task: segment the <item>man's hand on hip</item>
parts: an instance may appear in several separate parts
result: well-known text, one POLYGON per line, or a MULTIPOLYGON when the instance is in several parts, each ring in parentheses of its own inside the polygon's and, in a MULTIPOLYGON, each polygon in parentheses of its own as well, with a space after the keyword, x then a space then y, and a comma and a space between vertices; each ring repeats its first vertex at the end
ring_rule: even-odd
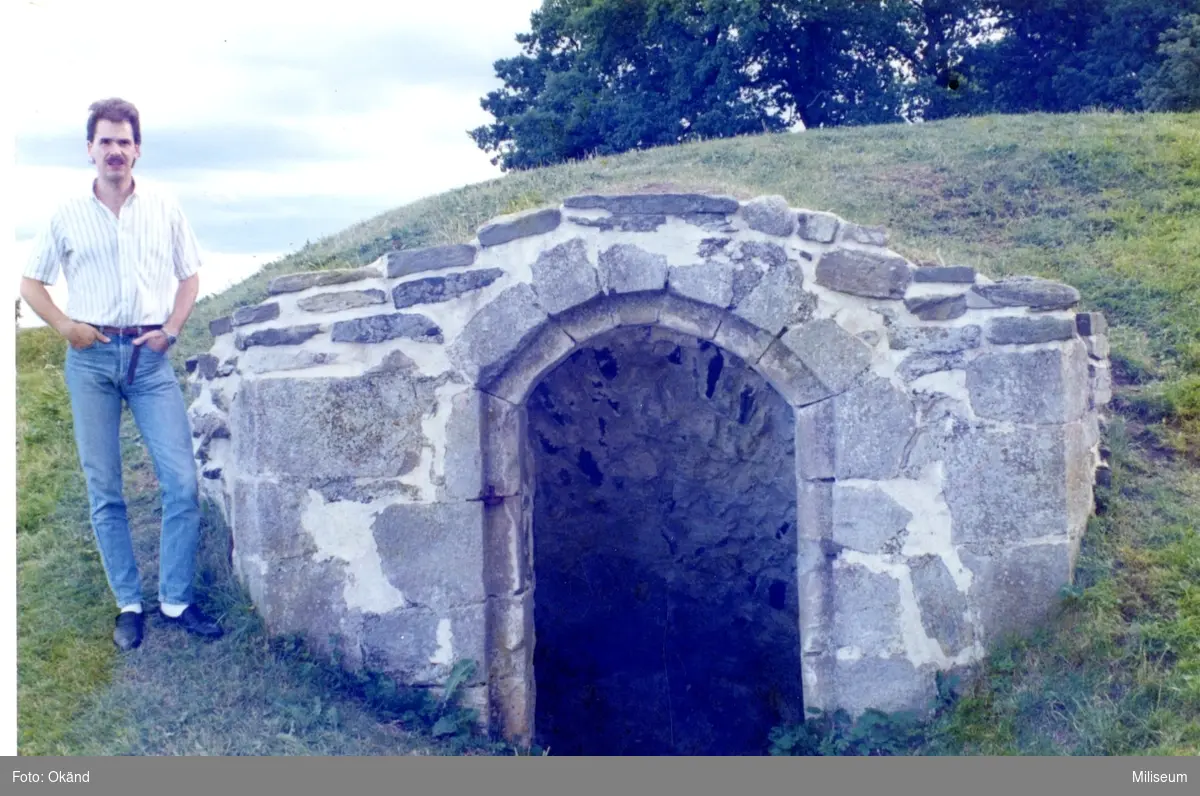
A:
POLYGON ((136 338, 133 342, 134 345, 140 345, 145 344, 157 353, 163 353, 169 348, 170 344, 168 333, 164 330, 161 329, 148 332, 136 338))
POLYGON ((110 342, 110 338, 104 335, 96 328, 88 324, 80 322, 71 322, 59 330, 61 335, 66 338, 71 346, 77 350, 82 350, 94 344, 97 340, 106 343, 110 342))

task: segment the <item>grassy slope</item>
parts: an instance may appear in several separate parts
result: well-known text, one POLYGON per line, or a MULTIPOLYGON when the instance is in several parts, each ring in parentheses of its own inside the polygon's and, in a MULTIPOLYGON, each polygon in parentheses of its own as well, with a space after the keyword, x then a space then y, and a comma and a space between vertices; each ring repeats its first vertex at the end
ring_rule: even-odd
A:
MULTIPOLYGON (((566 195, 661 186, 729 193, 741 197, 781 193, 793 205, 832 211, 857 222, 887 224, 894 248, 912 259, 971 264, 990 276, 1027 272, 1062 279, 1080 287, 1086 308, 1102 309, 1110 320, 1119 385, 1115 407, 1131 421, 1110 432, 1116 469, 1106 513, 1094 521, 1077 588, 1061 623, 1043 638, 999 650, 985 683, 939 720, 921 750, 1014 753, 1036 751, 1197 753, 1200 741, 1200 592, 1197 588, 1199 478, 1184 456, 1200 453, 1200 115, 1083 115, 962 118, 925 126, 885 126, 710 142, 594 160, 525 173, 439 195, 376 217, 297 252, 220 295, 200 302, 181 342, 178 362, 210 345, 207 322, 243 304, 263 300, 267 281, 278 274, 365 264, 395 245, 406 248, 468 240, 480 224, 496 215, 558 201, 566 195)), ((105 589, 97 559, 86 551, 85 515, 61 414, 51 408, 62 383, 44 343, 19 349, 20 462, 21 528, 21 701, 38 707, 22 712, 22 749, 44 749, 69 731, 71 696, 52 720, 31 695, 102 692, 114 664, 103 646, 111 618, 80 607, 105 589), (64 655, 42 637, 42 613, 63 624, 60 643, 80 645, 92 667, 53 665, 64 655), (38 576, 52 559, 87 569, 74 589, 38 576)), ((144 721, 97 709, 101 698, 73 721, 144 721)), ((299 681, 281 700, 308 699, 310 683, 299 681)), ((247 652, 235 668, 270 665, 247 652)), ((204 748, 229 748, 216 729, 204 748)), ((307 748, 355 748, 345 739, 307 748)), ((133 743, 130 749, 188 750, 133 743)))

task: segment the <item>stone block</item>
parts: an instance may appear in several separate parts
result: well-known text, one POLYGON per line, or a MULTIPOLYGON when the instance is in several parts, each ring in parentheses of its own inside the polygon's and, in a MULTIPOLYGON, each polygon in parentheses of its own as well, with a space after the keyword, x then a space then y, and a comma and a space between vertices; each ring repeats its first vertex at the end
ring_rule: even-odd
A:
POLYGON ((533 285, 539 305, 549 314, 556 315, 596 297, 601 290, 596 269, 589 260, 584 242, 581 238, 576 238, 541 253, 532 267, 533 285))
POLYGON ((897 373, 906 381, 912 381, 926 375, 937 372, 965 367, 967 357, 961 352, 949 354, 913 354, 905 358, 897 368, 897 373))
POLYGON ((484 489, 491 489, 493 495, 514 495, 521 490, 521 446, 526 430, 526 409, 481 392, 482 414, 484 449, 484 489))
POLYGON ((380 269, 373 267, 316 271, 285 275, 272 279, 267 285, 267 294, 274 295, 301 291, 314 287, 322 287, 349 283, 370 278, 376 278, 382 275, 380 269))
POLYGON ((798 479, 797 521, 798 537, 803 540, 813 541, 832 540, 834 516, 833 497, 834 484, 824 481, 807 481, 798 479))
POLYGON ((490 598, 488 602, 489 647, 492 653, 488 673, 489 679, 504 680, 528 675, 532 669, 533 659, 532 631, 534 626, 533 593, 528 591, 519 596, 490 598))
POLYGON ((1099 334, 1083 338, 1085 343, 1089 357, 1098 360, 1103 360, 1108 358, 1111 352, 1109 340, 1107 335, 1099 334))
POLYGON ((297 303, 299 309, 311 312, 326 313, 353 309, 386 303, 387 295, 383 290, 371 289, 370 290, 346 291, 319 294, 300 299, 297 303))
POLYGON ((626 215, 611 215, 607 217, 594 219, 568 215, 567 219, 571 222, 581 226, 596 228, 606 232, 615 229, 625 232, 653 232, 666 223, 666 216, 662 214, 649 214, 643 215, 630 214, 626 215))
POLYGON ((904 259, 894 255, 842 249, 837 249, 822 256, 818 262, 816 273, 816 283, 834 291, 870 298, 889 299, 901 299, 912 280, 912 269, 904 259))
POLYGON ((911 350, 915 353, 926 354, 950 354, 978 348, 981 342, 982 330, 977 324, 958 327, 894 327, 890 330, 889 343, 892 350, 911 350))
POLYGON ((944 496, 952 517, 952 537, 955 544, 969 544, 981 549, 1002 549, 1024 540, 1061 535, 1065 540, 1068 526, 1066 495, 1067 472, 1065 431, 1063 426, 1044 426, 1039 428, 1019 427, 1010 430, 962 429, 944 446, 945 476, 944 496))
POLYGON ((390 251, 386 256, 386 274, 388 278, 397 278, 420 272, 470 266, 474 263, 477 252, 476 246, 466 244, 454 244, 414 249, 390 251))
POLYGON ((202 440, 202 445, 212 439, 230 439, 230 431, 223 415, 212 413, 201 413, 195 415, 191 418, 192 434, 193 438, 198 438, 202 440))
POLYGON ((995 309, 1001 306, 990 301, 981 295, 973 288, 967 291, 966 296, 967 309, 995 309))
POLYGON ((292 378, 248 379, 242 382, 231 415, 236 458, 250 472, 284 474, 316 478, 350 476, 396 477, 412 471, 420 461, 420 450, 426 443, 422 433, 422 418, 433 401, 433 382, 414 379, 408 372, 399 371, 338 380, 292 378))
POLYGON ((729 313, 725 313, 720 324, 712 338, 714 343, 720 347, 737 355, 749 363, 756 363, 774 340, 771 335, 729 313))
POLYGON ((834 696, 837 705, 853 716, 858 716, 872 708, 886 712, 901 711, 924 711, 936 693, 933 670, 923 668, 919 669, 903 657, 865 657, 854 661, 836 661, 827 682, 822 684, 825 692, 834 696))
POLYGON ((1102 363, 1090 362, 1088 368, 1091 397, 1089 408, 1098 408, 1105 407, 1112 400, 1112 387, 1111 368, 1102 363))
POLYGON ((444 684, 454 663, 468 658, 477 662, 476 679, 485 677, 486 653, 486 621, 484 604, 433 612, 425 608, 400 609, 383 615, 364 616, 361 646, 366 667, 391 675, 401 682, 419 686, 444 684))
POLYGON ((259 598, 256 602, 271 634, 302 634, 314 648, 327 653, 331 651, 329 636, 340 637, 339 649, 349 654, 349 662, 356 659, 357 626, 349 614, 343 597, 347 577, 343 563, 334 560, 316 561, 304 558, 274 561, 265 573, 254 572, 259 598))
POLYGON ((813 317, 817 299, 803 289, 803 272, 798 263, 790 262, 780 267, 771 269, 733 310, 735 315, 773 336, 777 335, 786 327, 805 322, 813 317))
POLYGON ((239 308, 232 315, 232 326, 239 326, 269 321, 277 319, 280 314, 280 308, 278 302, 239 308))
POLYGON ((987 332, 987 340, 994 344, 1037 344, 1072 339, 1075 335, 1075 324, 1071 319, 1048 317, 998 317, 989 322, 987 332))
POLYGON ((776 339, 767 349, 758 362, 756 368, 792 407, 801 407, 828 398, 832 393, 784 343, 776 339))
POLYGON ((574 339, 556 325, 548 324, 536 332, 507 362, 503 369, 497 371, 487 368, 480 372, 480 382, 490 393, 513 404, 522 404, 530 391, 542 376, 562 361, 577 347, 574 339))
POLYGON ((480 603, 487 597, 483 581, 484 505, 482 501, 456 501, 449 503, 410 503, 389 505, 378 514, 371 529, 379 554, 383 572, 390 584, 404 595, 408 602, 439 612, 455 607, 480 603))
POLYGON ((712 339, 726 313, 715 307, 667 293, 662 298, 658 318, 658 325, 701 339, 712 339))
POLYGON ((738 263, 757 265, 766 270, 783 266, 788 262, 789 258, 787 251, 778 243, 749 240, 740 242, 729 256, 732 261, 738 263))
POLYGON ((395 339, 411 339, 419 342, 442 343, 444 338, 440 327, 424 315, 413 313, 394 313, 390 314, 377 315, 337 322, 333 325, 331 336, 332 342, 344 342, 373 344, 395 339))
POLYGON ((884 226, 868 226, 851 223, 846 223, 843 228, 844 230, 843 239, 862 244, 883 247, 888 244, 888 232, 884 226))
POLYGON ((978 554, 970 550, 960 550, 959 558, 974 575, 971 590, 972 602, 979 608, 984 643, 989 645, 1009 633, 1027 634, 1051 618, 1059 602, 1060 589, 1071 581, 1069 543, 1043 544, 1005 547, 986 554, 978 554))
MULTIPOLYGON (((443 500, 475 500, 484 493, 484 412, 485 394, 473 388, 469 388, 449 398, 452 407, 447 421, 443 465, 443 492, 439 497, 443 500)), ((487 395, 486 400, 493 401, 497 400, 487 395)))
POLYGON ((232 318, 227 316, 212 320, 209 324, 209 328, 210 334, 214 337, 218 337, 224 334, 230 333, 233 329, 232 318))
POLYGON ((798 224, 797 232, 801 238, 818 243, 831 243, 835 239, 840 220, 837 216, 829 213, 808 211, 800 211, 797 216, 798 224))
POLYGON ((617 326, 642 326, 653 325, 658 322, 659 314, 663 301, 663 293, 655 291, 612 295, 607 302, 617 326))
POLYGON ((450 347, 448 353, 452 361, 471 378, 491 376, 505 367, 509 360, 548 320, 546 313, 538 306, 533 287, 527 284, 519 284, 507 289, 485 306, 470 320, 450 347), (480 373, 488 368, 489 374, 480 373))
POLYGON ((865 553, 877 553, 883 551, 886 544, 893 543, 894 550, 899 550, 900 545, 894 543, 912 518, 912 514, 879 488, 862 489, 834 484, 832 492, 832 542, 865 553))
POLYGON ((735 198, 694 194, 637 194, 633 195, 585 195, 569 197, 563 201, 564 207, 574 209, 602 209, 616 215, 652 214, 681 215, 699 213, 729 215, 737 212, 740 206, 735 198))
POLYGON ((974 643, 974 629, 965 617, 968 606, 966 595, 960 591, 950 571, 939 555, 925 555, 910 560, 909 565, 911 578, 924 629, 928 636, 936 640, 947 657, 954 657, 960 650, 974 643))
POLYGON ((1059 310, 1068 309, 1079 302, 1080 294, 1076 289, 1067 285, 1042 278, 1030 276, 1017 276, 1006 278, 989 285, 977 285, 972 289, 979 295, 996 306, 1023 306, 1039 310, 1059 310))
POLYGON ((207 380, 211 380, 216 376, 216 372, 220 362, 218 358, 209 354, 203 354, 195 357, 195 371, 199 377, 207 380))
POLYGON ((916 410, 911 400, 885 379, 873 379, 832 398, 835 447, 835 478, 860 478, 881 480, 897 477, 906 447, 916 431, 916 410))
POLYGON ((902 642, 900 623, 900 585, 898 580, 890 574, 873 572, 858 564, 847 564, 839 560, 834 566, 832 577, 832 614, 833 630, 831 639, 835 648, 854 647, 867 656, 885 654, 902 642))
POLYGON ((240 551, 272 561, 311 555, 318 551, 313 538, 301 525, 300 512, 307 499, 307 489, 304 484, 293 481, 273 482, 268 480, 234 477, 232 485, 233 515, 237 530, 236 543, 240 551))
POLYGON ((966 266, 927 266, 918 268, 913 271, 913 282, 918 283, 935 283, 974 284, 976 277, 976 272, 974 268, 966 266))
POLYGON ((664 290, 666 286, 668 269, 666 257, 662 255, 652 254, 636 246, 628 244, 617 244, 601 252, 599 256, 599 269, 605 290, 609 293, 623 293, 664 290))
POLYGON ((1075 318, 1077 331, 1081 336, 1104 335, 1107 331, 1108 327, 1105 316, 1099 312, 1082 312, 1076 314, 1075 318))
POLYGON ((582 343, 598 335, 616 328, 619 324, 612 311, 612 298, 601 297, 572 308, 556 316, 553 322, 578 342, 582 343))
POLYGON ((479 290, 491 284, 504 275, 504 270, 497 268, 490 268, 451 274, 444 277, 428 277, 401 283, 395 286, 392 291, 392 299, 395 309, 404 309, 412 306, 450 301, 467 293, 479 290))
POLYGON ((528 496, 521 494, 512 494, 500 499, 484 503, 484 565, 483 574, 485 591, 490 596, 511 596, 526 590, 530 584, 529 543, 525 530, 524 515, 527 510, 526 504, 532 502, 528 496))
POLYGON ((973 409, 980 417, 1017 422, 1050 424, 1071 422, 1080 418, 1087 407, 1087 362, 1085 348, 1080 340, 1061 350, 1057 349, 1007 353, 991 353, 982 355, 966 366, 967 384, 973 409))
POLYGON ((332 363, 338 359, 336 353, 316 352, 301 348, 297 349, 291 348, 280 349, 274 348, 251 348, 242 359, 241 367, 244 372, 254 374, 292 370, 300 370, 332 363))
MULTIPOLYGON (((257 330, 249 334, 238 334, 235 340, 235 347, 242 352, 254 346, 269 346, 300 345, 321 332, 321 326, 314 324, 282 328, 264 329, 257 330)), ((218 370, 217 376, 229 375, 222 373, 218 370)))
POLYGON ((795 409, 795 432, 796 436, 795 453, 798 482, 820 479, 832 479, 836 471, 837 439, 833 401, 821 401, 795 409))
POLYGON ((792 234, 796 225, 796 221, 787 201, 783 196, 769 196, 759 197, 742 205, 741 212, 750 229, 772 235, 786 237, 792 234))
POLYGON ((670 291, 681 296, 715 307, 726 308, 732 303, 734 295, 733 287, 735 267, 731 264, 714 262, 688 266, 670 266, 668 273, 668 287, 670 291))
POLYGON ((955 296, 934 296, 914 298, 906 298, 904 302, 907 310, 923 321, 941 321, 950 320, 960 317, 966 313, 967 309, 966 299, 964 295, 955 296))
POLYGON ((495 246, 518 239, 547 233, 554 230, 560 225, 562 217, 560 209, 548 208, 528 211, 499 218, 492 221, 480 228, 477 233, 479 244, 484 247, 495 246))
POLYGON ((872 355, 868 346, 845 330, 833 319, 818 319, 790 328, 780 339, 832 393, 843 392, 855 383, 858 377, 870 366, 872 355))

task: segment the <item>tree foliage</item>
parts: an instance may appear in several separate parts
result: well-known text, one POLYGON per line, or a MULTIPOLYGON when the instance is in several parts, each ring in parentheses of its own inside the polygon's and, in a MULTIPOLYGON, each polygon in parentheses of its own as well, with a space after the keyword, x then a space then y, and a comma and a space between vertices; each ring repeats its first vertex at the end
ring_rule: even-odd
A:
POLYGON ((708 138, 814 127, 911 121, 985 112, 1072 111, 1095 107, 1135 109, 1195 107, 1197 37, 1188 11, 1200 12, 1198 0, 758 0, 547 0, 530 17, 530 31, 516 36, 522 52, 494 64, 503 87, 482 98, 481 105, 496 121, 468 133, 503 169, 521 169, 592 156, 708 138))
POLYGON ((1156 71, 1150 76, 1142 93, 1142 98, 1148 110, 1171 111, 1200 110, 1200 14, 1192 14, 1181 17, 1177 25, 1166 32, 1158 51, 1163 60, 1156 71))

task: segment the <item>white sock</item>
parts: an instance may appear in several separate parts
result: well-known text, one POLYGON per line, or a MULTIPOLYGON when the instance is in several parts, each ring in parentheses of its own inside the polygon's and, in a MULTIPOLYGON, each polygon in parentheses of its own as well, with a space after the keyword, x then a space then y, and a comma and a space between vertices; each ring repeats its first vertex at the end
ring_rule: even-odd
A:
POLYGON ((171 618, 178 618, 188 606, 188 604, 176 604, 162 602, 160 606, 161 611, 167 616, 171 618))
POLYGON ((142 612, 142 607, 140 602, 136 602, 125 606, 120 609, 121 613, 129 612, 141 614, 142 612))

